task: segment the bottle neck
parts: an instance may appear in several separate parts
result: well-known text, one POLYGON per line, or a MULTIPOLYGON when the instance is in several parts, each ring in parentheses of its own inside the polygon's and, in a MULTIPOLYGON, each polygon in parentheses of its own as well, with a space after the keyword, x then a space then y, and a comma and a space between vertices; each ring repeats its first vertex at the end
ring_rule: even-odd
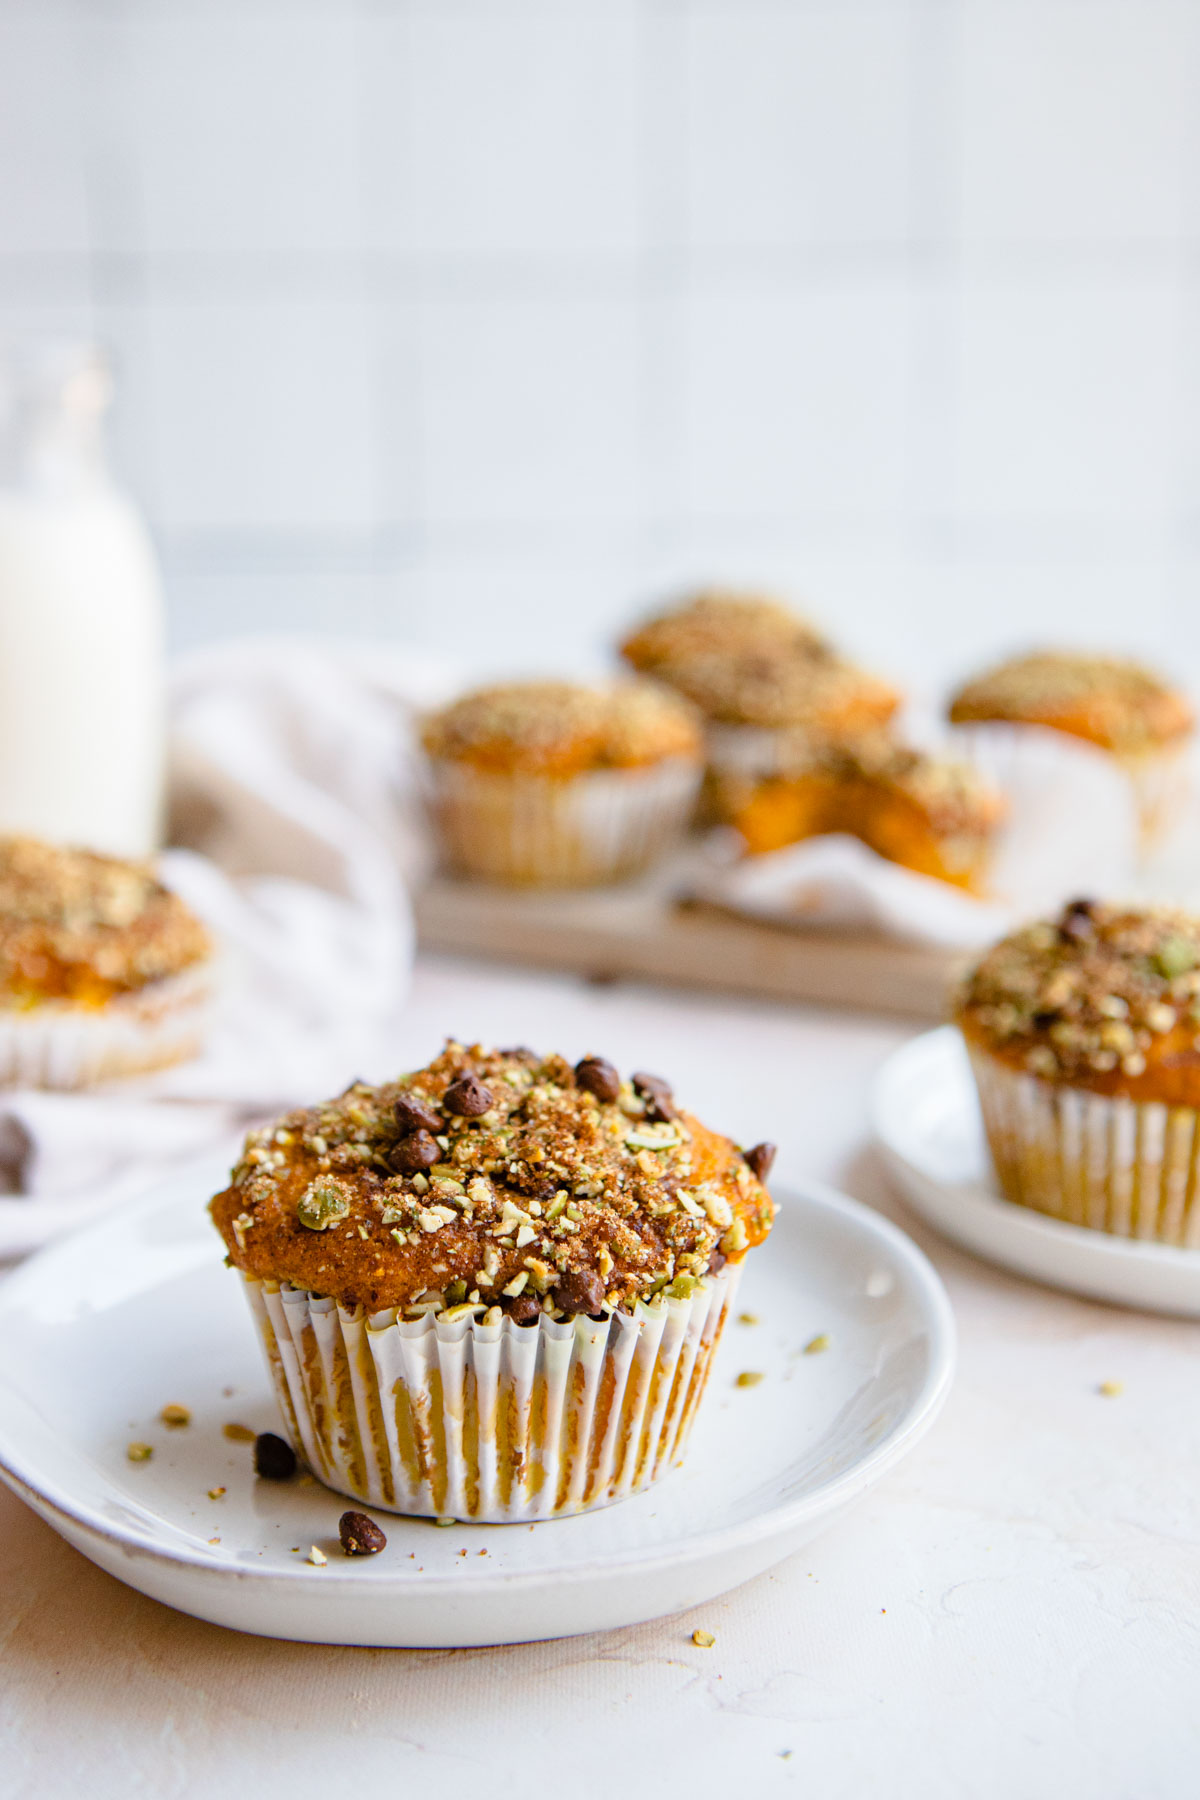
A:
POLYGON ((39 363, 0 372, 9 379, 0 381, 0 485, 46 499, 74 497, 109 486, 102 419, 112 390, 107 368, 93 352, 46 353, 39 363))

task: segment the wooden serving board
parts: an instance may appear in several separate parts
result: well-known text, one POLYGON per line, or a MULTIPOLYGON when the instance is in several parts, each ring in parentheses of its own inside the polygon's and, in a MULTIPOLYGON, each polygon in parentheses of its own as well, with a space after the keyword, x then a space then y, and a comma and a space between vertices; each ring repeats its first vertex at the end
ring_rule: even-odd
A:
POLYGON ((570 972, 599 982, 627 978, 818 1004, 898 1013, 927 1020, 943 1019, 949 987, 966 960, 960 953, 896 942, 883 936, 823 929, 795 929, 747 919, 706 903, 680 898, 680 879, 659 875, 642 882, 612 888, 554 892, 500 888, 437 877, 419 895, 416 908, 419 939, 425 949, 570 972))

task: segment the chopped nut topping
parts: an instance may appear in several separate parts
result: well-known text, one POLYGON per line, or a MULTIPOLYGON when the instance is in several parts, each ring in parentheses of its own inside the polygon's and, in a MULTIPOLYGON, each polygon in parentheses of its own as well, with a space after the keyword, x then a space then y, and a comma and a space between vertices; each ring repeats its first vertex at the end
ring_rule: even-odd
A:
POLYGON ((1200 954, 1200 921, 1174 909, 1121 907, 1081 901, 1070 904, 1057 919, 1024 926, 991 949, 964 981, 956 1013, 966 1033, 1044 1079, 1137 1078, 1146 1073, 1149 1052, 1157 1055, 1161 1044, 1178 1060, 1174 1034, 1184 1035, 1187 1056, 1194 1055, 1192 1011, 1196 1003, 1200 954))
POLYGON ((160 1413, 161 1422, 165 1425, 172 1428, 181 1428, 190 1425, 192 1416, 190 1410, 185 1406, 176 1403, 172 1403, 163 1407, 160 1413))
POLYGON ((148 864, 125 861, 85 851, 51 846, 26 837, 0 838, 0 1005, 24 1006, 48 999, 63 999, 93 1005, 177 973, 207 957, 212 947, 206 932, 181 899, 160 885, 148 864))
POLYGON ((292 1113, 249 1135, 230 1188, 212 1203, 234 1263, 250 1272, 380 1314, 394 1307, 415 1318, 464 1307, 528 1322, 541 1306, 555 1319, 632 1309, 638 1302, 677 1298, 764 1237, 774 1212, 768 1195, 733 1143, 707 1130, 676 1105, 667 1081, 640 1073, 617 1083, 614 1097, 606 1074, 588 1086, 565 1058, 450 1044, 427 1069, 375 1088, 357 1081, 337 1099, 292 1113), (399 1154, 425 1133, 431 1156, 410 1173, 399 1154), (417 1117, 434 1117, 443 1127, 435 1139, 422 1127, 401 1136, 417 1117))

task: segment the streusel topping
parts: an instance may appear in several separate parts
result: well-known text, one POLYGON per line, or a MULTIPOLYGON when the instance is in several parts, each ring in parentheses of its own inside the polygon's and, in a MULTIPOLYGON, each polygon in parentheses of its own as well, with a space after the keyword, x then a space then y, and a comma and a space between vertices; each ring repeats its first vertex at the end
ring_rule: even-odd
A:
POLYGON ((587 1057, 577 1064, 524 1049, 497 1051, 450 1042, 429 1067, 376 1088, 357 1082, 336 1100, 294 1112, 250 1135, 230 1186, 212 1205, 233 1264, 373 1312, 395 1307, 437 1312, 461 1307, 479 1316, 496 1307, 526 1323, 541 1311, 556 1317, 611 1311, 667 1291, 678 1296, 767 1235, 774 1210, 763 1181, 773 1154, 765 1144, 745 1153, 679 1109, 665 1080, 640 1072, 623 1079, 604 1058, 587 1057))
POLYGON ((51 846, 28 837, 0 838, 0 1004, 22 1006, 57 997, 90 1005, 178 972, 210 954, 208 934, 179 897, 163 887, 147 864, 107 857, 93 852, 51 846))
POLYGON ((514 768, 543 773, 567 773, 583 768, 615 768, 639 766, 675 756, 698 758, 703 744, 693 710, 669 690, 650 682, 628 681, 592 686, 553 681, 533 681, 493 686, 467 694, 428 720, 423 735, 426 751, 433 756, 465 761, 482 768, 514 768))
POLYGON ((888 719, 898 703, 898 695, 887 685, 844 660, 810 623, 774 601, 718 593, 699 597, 682 608, 645 624, 622 644, 622 655, 635 667, 669 684, 716 721, 772 727, 799 727, 822 732, 863 729, 888 719))
POLYGON ((965 980, 956 1006, 960 1022, 988 1045, 1038 1076, 1071 1078, 1120 1075, 1137 1080, 1163 1051, 1192 1058, 1200 1043, 1200 920, 1176 909, 1123 907, 1079 900, 1068 905, 1057 920, 1036 922, 1017 931, 992 948, 965 980))
POLYGON ((1152 671, 1135 662, 1120 658, 1064 652, 1039 652, 1012 660, 967 683, 953 699, 949 715, 956 722, 999 720, 1044 723, 1076 732, 1113 750, 1133 752, 1190 731, 1194 720, 1187 700, 1152 671))

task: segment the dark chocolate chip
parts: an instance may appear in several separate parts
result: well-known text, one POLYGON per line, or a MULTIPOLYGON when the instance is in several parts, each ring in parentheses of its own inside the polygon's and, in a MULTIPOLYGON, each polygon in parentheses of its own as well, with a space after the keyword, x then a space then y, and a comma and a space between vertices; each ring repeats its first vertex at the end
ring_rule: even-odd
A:
POLYGON ((718 1248, 714 1248, 710 1256, 707 1272, 710 1275, 717 1275, 726 1264, 728 1257, 718 1248))
POLYGON ((377 1554, 386 1548, 387 1539, 384 1533, 376 1523, 362 1512, 350 1510, 344 1513, 339 1520, 339 1540, 346 1556, 367 1556, 377 1554))
POLYGON ((605 1294, 604 1283, 598 1273, 587 1271, 573 1271, 564 1273, 552 1292, 553 1303, 563 1312, 569 1315, 585 1314, 594 1315, 601 1310, 605 1294))
POLYGON ((615 1067, 604 1058, 588 1056, 575 1065, 575 1074, 578 1085, 602 1102, 610 1103, 617 1100, 620 1090, 620 1077, 615 1067))
POLYGON ((635 1090, 645 1103, 647 1119, 653 1122, 665 1122, 675 1117, 673 1093, 670 1084, 660 1077, 644 1072, 635 1072, 631 1079, 635 1090))
POLYGON ((1056 1009, 1045 1009, 1036 1012, 1032 1015, 1031 1022, 1036 1030, 1047 1030, 1059 1020, 1060 1014, 1056 1009))
POLYGON ((761 1142, 743 1153, 745 1161, 760 1182, 766 1182, 774 1163, 778 1148, 770 1142, 761 1142))
POLYGON ((1095 936, 1094 910, 1096 903, 1087 899, 1078 899, 1071 902, 1064 908, 1059 925, 1060 936, 1067 941, 1086 942, 1095 936))
POLYGON ((473 1073, 468 1073, 458 1079, 447 1088, 443 1096, 443 1105, 445 1109, 461 1117, 477 1117, 488 1111, 493 1103, 493 1097, 489 1089, 485 1087, 473 1073))
POLYGON ((542 1310, 540 1301, 535 1294, 522 1293, 510 1301, 505 1309, 508 1315, 518 1325, 522 1326, 534 1323, 541 1315, 542 1310))
POLYGON ((395 1102, 394 1111, 397 1127, 402 1137, 422 1130, 435 1136, 442 1128, 442 1122, 437 1112, 430 1105, 414 1098, 402 1096, 395 1102))
POLYGON ((297 1458, 290 1444, 276 1434, 262 1433, 255 1438, 254 1455, 255 1473, 262 1478, 274 1481, 286 1481, 295 1474, 297 1467, 297 1458))
POLYGON ((396 1173, 412 1175, 426 1170, 441 1160, 442 1152, 433 1137, 426 1130, 418 1130, 401 1139, 390 1149, 387 1159, 389 1165, 396 1173))

